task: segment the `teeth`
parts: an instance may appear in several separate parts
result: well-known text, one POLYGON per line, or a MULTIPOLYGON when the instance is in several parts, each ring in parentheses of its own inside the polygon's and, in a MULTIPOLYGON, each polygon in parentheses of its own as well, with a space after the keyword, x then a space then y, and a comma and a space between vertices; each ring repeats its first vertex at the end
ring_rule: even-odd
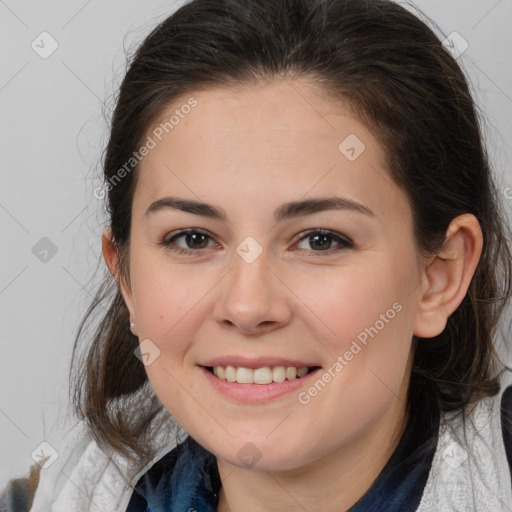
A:
POLYGON ((272 380, 275 382, 282 382, 287 379, 286 378, 286 370, 284 366, 277 366, 272 369, 272 380))
POLYGON ((269 367, 265 367, 252 370, 245 370, 253 374, 253 382, 256 384, 268 384, 273 382, 273 370, 269 367))
POLYGON ((297 369, 294 367, 287 367, 286 370, 286 378, 289 380, 294 380, 296 377, 297 373, 297 369))
POLYGON ((308 372, 308 367, 299 367, 301 368, 280 366, 270 367, 266 366, 261 368, 253 369, 242 367, 229 366, 214 366, 213 371, 214 375, 220 379, 243 384, 269 384, 273 382, 282 382, 286 380, 293 380, 305 376, 308 372))
POLYGON ((249 369, 241 367, 236 368, 236 382, 241 383, 253 383, 253 371, 249 369))
POLYGON ((232 366, 227 366, 225 370, 225 379, 230 382, 235 382, 236 380, 236 368, 232 366))
POLYGON ((308 370, 308 368, 306 367, 302 367, 297 369, 297 375, 298 377, 302 377, 307 374, 308 370))

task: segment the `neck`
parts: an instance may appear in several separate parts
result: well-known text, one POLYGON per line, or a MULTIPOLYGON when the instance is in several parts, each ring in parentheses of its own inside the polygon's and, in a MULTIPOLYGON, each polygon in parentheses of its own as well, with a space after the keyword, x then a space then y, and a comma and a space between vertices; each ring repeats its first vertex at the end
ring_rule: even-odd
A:
POLYGON ((285 510, 297 511, 310 510, 322 510, 326 512, 338 512, 348 510, 367 492, 394 452, 404 431, 407 421, 404 402, 397 399, 385 415, 355 439, 305 466, 288 471, 259 471, 254 469, 244 469, 217 458, 218 471, 222 482, 217 512, 274 512, 285 510))

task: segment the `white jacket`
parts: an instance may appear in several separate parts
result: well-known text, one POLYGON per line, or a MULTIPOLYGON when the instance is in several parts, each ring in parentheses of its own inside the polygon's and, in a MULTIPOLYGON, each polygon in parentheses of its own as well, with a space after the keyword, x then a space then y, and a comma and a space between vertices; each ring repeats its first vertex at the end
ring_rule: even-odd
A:
MULTIPOLYGON (((442 414, 439 440, 422 499, 416 512, 491 512, 512 511, 512 486, 502 433, 500 408, 503 391, 512 384, 512 371, 503 371, 501 378, 502 386, 499 395, 481 400, 471 414, 442 414)), ((125 512, 135 484, 143 473, 155 462, 176 445, 175 428, 170 421, 168 426, 155 433, 154 441, 159 450, 153 461, 141 470, 136 470, 122 457, 117 454, 110 458, 100 449, 83 424, 79 424, 63 441, 58 449, 59 457, 50 467, 41 470, 39 485, 35 494, 31 512, 125 512)))

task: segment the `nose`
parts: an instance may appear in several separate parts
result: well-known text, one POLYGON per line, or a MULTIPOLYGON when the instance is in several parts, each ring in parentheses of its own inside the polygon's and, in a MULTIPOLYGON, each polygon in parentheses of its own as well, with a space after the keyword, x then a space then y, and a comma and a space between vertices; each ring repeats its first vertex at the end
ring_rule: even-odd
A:
POLYGON ((276 270, 270 267, 264 252, 254 261, 249 263, 235 253, 233 257, 233 267, 222 282, 221 294, 214 306, 214 319, 225 328, 237 329, 245 334, 252 335, 261 335, 286 325, 291 320, 290 292, 288 288, 279 277, 276 270))

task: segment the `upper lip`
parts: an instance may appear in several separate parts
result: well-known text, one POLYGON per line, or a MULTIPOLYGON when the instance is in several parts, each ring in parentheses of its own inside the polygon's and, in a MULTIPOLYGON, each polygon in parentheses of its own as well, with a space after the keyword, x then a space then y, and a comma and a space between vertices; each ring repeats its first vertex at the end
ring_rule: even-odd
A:
POLYGON ((271 367, 278 366, 306 367, 310 368, 318 365, 314 363, 277 357, 262 357, 252 358, 236 355, 230 356, 223 356, 211 359, 201 364, 201 366, 211 367, 220 366, 229 366, 242 367, 254 369, 267 366, 271 367))

